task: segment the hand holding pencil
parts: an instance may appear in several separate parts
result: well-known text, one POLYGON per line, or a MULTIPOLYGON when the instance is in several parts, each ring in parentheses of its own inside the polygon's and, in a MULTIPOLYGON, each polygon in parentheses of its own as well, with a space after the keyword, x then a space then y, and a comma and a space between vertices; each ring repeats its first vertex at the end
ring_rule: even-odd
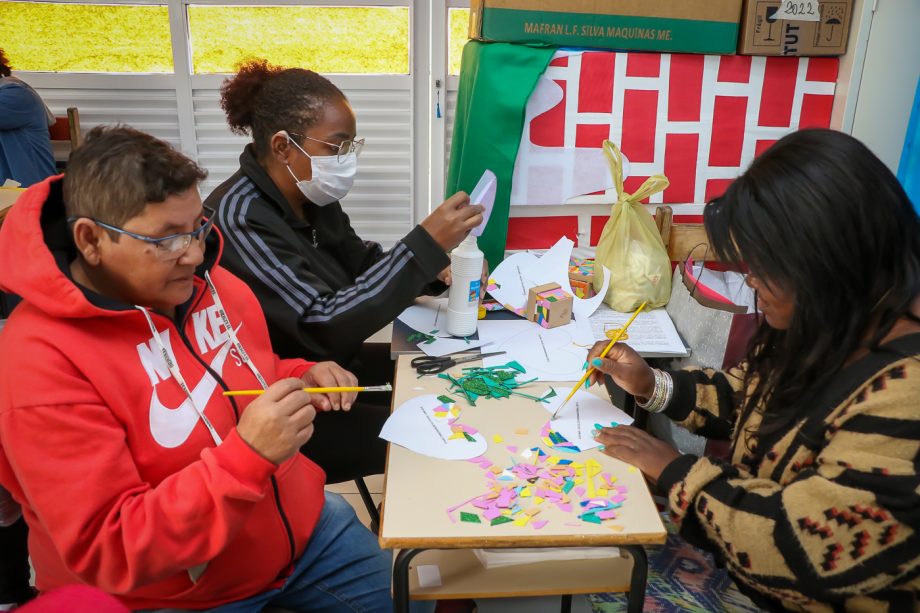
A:
MULTIPOLYGON (((616 345, 619 340, 636 318, 646 307, 647 302, 643 302, 618 332, 613 337, 609 343, 600 342, 596 344, 589 353, 586 365, 590 364, 582 377, 571 390, 569 394, 557 408, 553 414, 551 419, 556 419, 568 402, 574 395, 589 380, 593 383, 600 381, 596 372, 596 368, 603 365, 603 359, 616 345), (601 348, 599 352, 595 353, 598 348, 601 348)), ((636 357, 644 362, 636 353, 636 357)), ((629 351, 635 353, 630 347, 629 351)))

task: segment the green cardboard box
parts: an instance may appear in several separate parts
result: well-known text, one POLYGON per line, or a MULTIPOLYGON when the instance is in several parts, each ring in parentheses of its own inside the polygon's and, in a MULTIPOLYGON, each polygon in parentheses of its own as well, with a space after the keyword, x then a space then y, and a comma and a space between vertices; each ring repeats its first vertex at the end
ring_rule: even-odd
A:
POLYGON ((737 49, 742 0, 472 0, 470 14, 470 38, 486 41, 541 43, 561 46, 650 51, 719 54, 732 54, 737 49))

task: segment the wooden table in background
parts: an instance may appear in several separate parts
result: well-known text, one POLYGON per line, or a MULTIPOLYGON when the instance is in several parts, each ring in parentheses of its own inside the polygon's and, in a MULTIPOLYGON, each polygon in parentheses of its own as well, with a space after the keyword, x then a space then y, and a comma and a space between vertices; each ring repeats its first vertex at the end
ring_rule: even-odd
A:
MULTIPOLYGON (((568 514, 546 501, 538 518, 551 520, 542 530, 507 523, 496 526, 459 522, 459 510, 454 512, 455 523, 450 520, 445 509, 488 491, 483 469, 472 462, 443 460, 421 455, 394 444, 389 445, 385 478, 383 512, 379 541, 383 548, 399 549, 394 566, 394 593, 395 611, 408 611, 411 577, 411 597, 421 599, 562 595, 564 609, 574 594, 629 591, 629 613, 642 611, 647 573, 647 560, 643 546, 663 543, 667 535, 641 472, 596 450, 573 454, 552 451, 541 442, 540 431, 551 415, 542 404, 517 396, 499 400, 481 398, 471 408, 461 394, 451 393, 462 410, 458 422, 478 428, 490 445, 484 456, 500 466, 509 467, 512 459, 506 445, 515 445, 521 450, 539 445, 547 453, 581 462, 594 458, 629 491, 614 523, 623 529, 617 533, 606 524, 598 525, 580 521, 575 510, 568 514), (610 559, 545 562, 486 570, 469 549, 515 547, 593 547, 616 546, 630 556, 610 559), (416 573, 410 573, 413 558, 417 564, 436 564, 440 569, 442 586, 419 588, 416 573), (505 441, 496 445, 491 437, 501 435, 505 441), (516 435, 515 430, 526 428, 528 435, 516 435)), ((447 393, 448 382, 435 376, 418 377, 409 363, 411 356, 403 355, 398 358, 394 390, 394 408, 418 395, 447 393)), ((531 394, 540 395, 551 383, 535 383, 528 386, 531 394)), ((603 389, 595 386, 596 393, 603 394, 603 389)), ((526 461, 516 454, 516 462, 526 461)), ((560 382, 557 387, 573 385, 560 382)))

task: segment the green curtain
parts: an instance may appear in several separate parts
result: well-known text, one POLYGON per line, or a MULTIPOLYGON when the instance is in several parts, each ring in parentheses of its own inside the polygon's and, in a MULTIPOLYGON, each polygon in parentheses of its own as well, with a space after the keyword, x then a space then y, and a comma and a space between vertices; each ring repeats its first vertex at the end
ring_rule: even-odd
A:
POLYGON ((526 103, 540 76, 545 70, 557 47, 520 45, 505 43, 485 43, 471 40, 465 45, 462 56, 460 78, 446 190, 448 195, 461 190, 470 192, 486 169, 493 170, 498 180, 496 199, 489 222, 478 242, 492 269, 503 260, 506 243, 512 176, 522 131, 526 103))

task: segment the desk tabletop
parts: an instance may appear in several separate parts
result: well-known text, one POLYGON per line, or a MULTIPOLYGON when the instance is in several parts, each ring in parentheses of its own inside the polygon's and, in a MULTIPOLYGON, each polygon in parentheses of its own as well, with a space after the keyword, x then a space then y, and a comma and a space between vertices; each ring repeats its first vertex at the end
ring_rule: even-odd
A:
MULTIPOLYGON (((442 548, 604 546, 664 543, 666 533, 642 474, 633 467, 594 450, 574 454, 554 451, 543 444, 539 433, 551 415, 542 404, 517 396, 499 400, 480 398, 473 408, 459 394, 452 394, 461 410, 459 422, 478 428, 490 445, 484 456, 500 467, 510 467, 513 462, 527 462, 518 454, 512 454, 506 446, 515 446, 520 450, 539 446, 545 453, 582 463, 593 459, 621 485, 628 488, 626 501, 617 511, 617 518, 599 525, 578 520, 578 511, 564 512, 548 502, 541 505, 540 520, 550 520, 542 529, 508 523, 493 526, 459 521, 459 510, 448 516, 447 509, 487 492, 489 488, 484 469, 474 462, 443 460, 422 455, 391 443, 388 450, 380 544, 386 548, 442 548), (503 442, 493 443, 493 435, 502 436, 503 442)), ((448 382, 435 376, 418 377, 410 364, 411 356, 399 356, 394 387, 394 408, 415 397, 427 394, 441 395, 448 392, 448 382)), ((538 396, 547 389, 548 384, 537 382, 525 389, 538 396)), ((473 362, 462 366, 476 366, 481 362, 473 362)), ((594 393, 604 394, 597 385, 594 393)))

